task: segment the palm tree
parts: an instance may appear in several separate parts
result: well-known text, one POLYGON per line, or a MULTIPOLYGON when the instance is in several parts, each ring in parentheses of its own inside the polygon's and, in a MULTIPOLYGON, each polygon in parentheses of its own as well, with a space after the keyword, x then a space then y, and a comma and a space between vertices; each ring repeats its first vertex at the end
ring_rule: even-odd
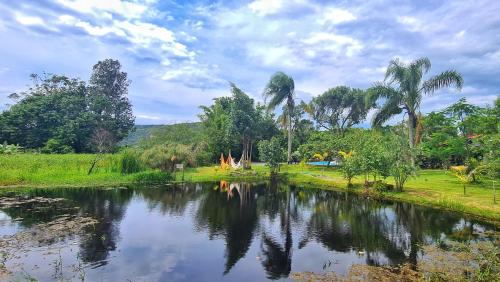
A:
POLYGON ((276 72, 270 79, 264 90, 263 96, 270 99, 268 106, 268 110, 271 111, 275 109, 279 105, 286 102, 286 109, 288 113, 288 151, 287 160, 290 164, 291 160, 292 136, 292 121, 291 114, 293 113, 294 105, 294 79, 282 72, 276 72))
POLYGON ((442 88, 454 85, 458 90, 462 90, 463 82, 462 76, 454 70, 449 70, 441 73, 423 82, 423 76, 430 70, 431 66, 430 60, 424 57, 416 60, 408 64, 403 63, 398 59, 391 60, 386 72, 384 82, 379 82, 373 87, 369 89, 368 99, 375 101, 379 98, 385 98, 385 102, 376 113, 372 122, 373 126, 380 126, 393 116, 403 112, 408 115, 409 144, 412 149, 415 145, 415 132, 417 125, 420 104, 423 95, 432 94, 436 91, 442 88))

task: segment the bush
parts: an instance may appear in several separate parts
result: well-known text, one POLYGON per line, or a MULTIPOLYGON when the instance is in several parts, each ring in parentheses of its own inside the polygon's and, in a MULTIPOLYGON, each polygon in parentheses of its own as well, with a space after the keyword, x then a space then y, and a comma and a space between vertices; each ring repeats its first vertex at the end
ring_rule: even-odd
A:
POLYGON ((134 151, 130 150, 125 150, 121 155, 119 162, 119 168, 121 173, 124 174, 129 174, 138 172, 142 170, 143 170, 143 165, 141 160, 138 154, 134 151))
POLYGON ((196 166, 195 153, 191 147, 191 146, 179 144, 166 144, 164 145, 158 145, 146 150, 142 153, 141 158, 146 165, 151 168, 155 169, 159 169, 163 171, 173 171, 175 164, 182 163, 189 166, 196 166))
POLYGON ((41 149, 42 153, 51 154, 64 154, 73 153, 74 151, 72 147, 68 145, 61 143, 59 140, 55 139, 49 139, 46 143, 44 147, 41 149))
POLYGON ((156 184, 165 183, 169 181, 173 180, 173 178, 171 174, 167 172, 157 170, 155 171, 140 172, 134 176, 134 182, 142 184, 156 184))
POLYGON ((2 144, 0 144, 0 154, 14 154, 19 152, 21 148, 20 146, 16 145, 10 145, 6 143, 2 144))

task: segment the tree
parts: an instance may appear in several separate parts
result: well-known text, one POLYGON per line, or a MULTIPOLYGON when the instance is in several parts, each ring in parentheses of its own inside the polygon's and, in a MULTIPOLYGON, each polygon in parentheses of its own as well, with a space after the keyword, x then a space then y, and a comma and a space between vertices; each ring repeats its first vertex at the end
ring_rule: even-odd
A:
POLYGON ((93 66, 93 70, 90 79, 88 89, 89 89, 88 104, 89 109, 93 116, 96 127, 100 127, 105 129, 113 135, 114 139, 118 142, 128 135, 134 124, 135 118, 132 112, 132 106, 127 96, 130 83, 127 77, 127 73, 122 71, 120 61, 111 59, 106 59, 93 66))
POLYGON ((279 140, 276 136, 268 140, 264 140, 260 141, 258 145, 259 149, 259 156, 260 160, 264 162, 269 166, 271 174, 274 175, 278 172, 279 162, 283 160, 283 151, 280 144, 279 140))
POLYGON ((415 133, 421 100, 423 95, 432 94, 436 91, 444 87, 448 87, 453 85, 460 91, 463 84, 463 80, 460 74, 453 70, 449 70, 432 77, 424 82, 422 77, 431 69, 431 64, 429 58, 420 58, 408 64, 403 63, 398 59, 391 60, 386 72, 384 82, 378 83, 373 87, 369 89, 368 101, 375 101, 380 98, 385 98, 385 102, 379 109, 375 115, 373 121, 373 126, 380 126, 390 118, 404 111, 408 116, 408 130, 409 144, 412 149, 415 145, 415 133))
POLYGON ((7 110, 0 114, 0 141, 20 145, 28 149, 46 147, 47 152, 67 152, 71 151, 80 152, 88 151, 89 138, 92 132, 91 117, 86 110, 86 90, 85 83, 78 79, 74 79, 61 75, 46 74, 42 75, 31 74, 33 85, 27 91, 10 95, 18 101, 7 110))
POLYGON ((266 99, 270 99, 268 106, 268 110, 273 111, 279 104, 285 103, 288 111, 288 140, 287 161, 291 163, 292 145, 292 120, 291 115, 295 106, 294 99, 294 80, 289 76, 282 72, 276 72, 270 79, 265 88, 263 95, 266 99))
POLYGON ((253 146, 254 140, 263 139, 268 139, 278 131, 275 126, 271 116, 266 112, 262 106, 254 104, 254 100, 251 98, 235 85, 230 83, 232 96, 228 97, 222 97, 214 99, 213 105, 200 107, 203 111, 200 118, 204 127, 208 148, 213 160, 217 159, 222 152, 231 152, 234 157, 238 155, 242 156, 243 163, 247 168, 250 162, 253 154, 253 146))
POLYGON ((374 103, 365 98, 365 91, 358 89, 342 86, 338 87, 332 88, 312 100, 307 108, 310 115, 319 126, 328 130, 335 130, 337 133, 344 134, 346 128, 349 128, 365 119, 368 112, 374 105, 374 103))

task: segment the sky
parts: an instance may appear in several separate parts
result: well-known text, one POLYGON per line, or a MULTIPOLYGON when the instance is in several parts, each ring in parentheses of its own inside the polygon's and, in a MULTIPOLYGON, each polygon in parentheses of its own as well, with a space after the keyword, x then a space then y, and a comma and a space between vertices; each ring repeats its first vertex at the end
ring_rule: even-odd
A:
POLYGON ((106 0, 40 0, 8 1, 0 1, 0 110, 8 108, 8 94, 28 88, 30 73, 47 73, 62 74, 88 81, 93 64, 107 58, 118 59, 132 82, 129 89, 129 97, 132 103, 137 124, 167 124, 198 120, 199 106, 211 104, 214 98, 229 95, 229 82, 233 82, 257 101, 262 102, 262 91, 270 76, 277 71, 283 71, 294 78, 297 98, 307 101, 333 87, 343 85, 364 89, 383 79, 386 67, 391 59, 398 58, 405 62, 426 56, 432 61, 432 67, 427 77, 449 69, 457 70, 464 77, 464 86, 461 92, 448 88, 423 99, 421 109, 424 113, 441 109, 463 97, 473 104, 488 105, 500 94, 500 1, 458 1, 421 0, 415 1, 378 0, 330 1, 293 0, 218 1, 106 0))

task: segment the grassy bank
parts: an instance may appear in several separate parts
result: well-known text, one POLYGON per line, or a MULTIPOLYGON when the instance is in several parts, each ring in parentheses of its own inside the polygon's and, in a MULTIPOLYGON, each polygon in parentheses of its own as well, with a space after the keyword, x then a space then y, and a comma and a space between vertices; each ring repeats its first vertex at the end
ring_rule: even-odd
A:
MULTIPOLYGON (((139 174, 122 175, 115 167, 117 155, 107 155, 99 162, 97 170, 89 176, 87 172, 95 155, 74 154, 62 155, 40 155, 21 154, 17 155, 0 155, 0 187, 37 187, 60 186, 113 186, 133 183, 139 174)), ((493 191, 491 187, 491 182, 467 185, 466 195, 463 194, 463 185, 452 175, 448 172, 443 170, 421 170, 417 178, 409 180, 403 192, 399 193, 393 192, 375 193, 370 196, 404 201, 447 209, 467 213, 486 218, 500 221, 500 203, 493 204, 493 191)), ((285 166, 281 168, 281 176, 294 184, 302 186, 319 187, 326 189, 347 190, 347 184, 340 172, 332 168, 324 168, 295 165, 285 166)), ((221 170, 216 166, 195 168, 187 168, 184 174, 184 180, 191 182, 227 180, 260 180, 269 178, 268 167, 255 165, 252 171, 244 172, 227 171, 221 170)), ((356 193, 366 193, 362 185, 363 179, 359 177, 354 179, 354 187, 349 189, 356 193)), ((177 181, 182 181, 182 173, 178 172, 176 176, 177 181)), ((496 184, 500 186, 500 181, 496 184)))
MULTIPOLYGON (((408 202, 471 214, 480 217, 500 221, 500 194, 499 192, 497 204, 493 204, 493 191, 490 180, 483 183, 466 185, 466 194, 464 195, 462 183, 448 171, 442 170, 421 170, 416 178, 411 178, 406 185, 403 192, 382 192, 370 193, 369 196, 408 202)), ((340 172, 333 168, 325 168, 309 166, 291 165, 286 165, 281 168, 281 173, 290 183, 301 186, 318 187, 335 190, 349 190, 355 193, 367 193, 363 186, 364 180, 361 176, 354 179, 352 188, 347 188, 347 183, 340 172)), ((268 169, 263 166, 253 166, 253 172, 242 175, 220 170, 216 167, 205 167, 185 170, 185 181, 203 181, 246 178, 250 179, 260 179, 268 176, 268 169)), ((388 182, 394 183, 389 177, 388 182)), ((500 187, 500 180, 496 184, 500 187)), ((177 181, 181 176, 177 175, 177 181)))
POLYGON ((19 154, 15 155, 0 155, 0 186, 46 187, 47 186, 94 186, 117 185, 131 182, 133 179, 133 175, 123 175, 115 169, 113 164, 117 159, 117 155, 106 155, 98 162, 97 167, 91 175, 86 175, 96 155, 85 154, 45 155, 43 154, 19 154))

